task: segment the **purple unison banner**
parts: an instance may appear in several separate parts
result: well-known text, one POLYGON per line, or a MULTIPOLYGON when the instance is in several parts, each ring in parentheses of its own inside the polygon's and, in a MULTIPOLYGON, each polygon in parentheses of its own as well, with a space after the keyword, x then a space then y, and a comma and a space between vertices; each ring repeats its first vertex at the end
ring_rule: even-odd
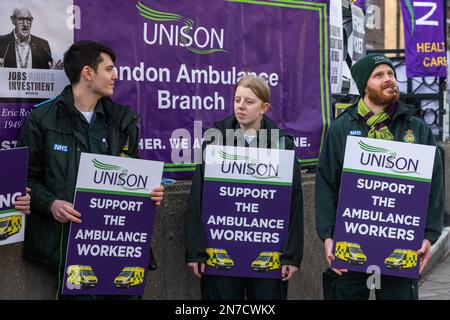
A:
POLYGON ((406 71, 407 77, 447 77, 447 62, 445 44, 445 34, 446 22, 444 19, 444 10, 446 10, 443 0, 416 1, 408 0, 401 0, 402 11, 404 26, 406 53, 406 71))
POLYGON ((27 176, 28 154, 28 147, 0 151, 0 164, 2 169, 0 172, 0 245, 3 245, 23 241, 24 237, 25 223, 25 214, 15 209, 13 203, 17 197, 25 195, 27 176))
POLYGON ((288 232, 292 185, 292 176, 294 156, 294 152, 285 150, 271 150, 267 154, 265 149, 224 147, 220 146, 208 146, 206 150, 206 158, 205 175, 203 191, 202 214, 206 243, 206 250, 207 258, 205 274, 244 277, 281 279, 281 252, 288 232))
POLYGON ((152 233, 155 215, 155 206, 150 197, 151 190, 158 185, 162 175, 163 163, 144 160, 89 154, 83 153, 80 162, 80 166, 75 197, 74 206, 82 215, 80 224, 72 223, 70 230, 62 294, 140 295, 144 294, 152 233))
POLYGON ((421 248, 423 240, 434 159, 435 147, 408 143, 379 140, 348 136, 336 218, 334 238, 334 250, 335 260, 331 263, 331 267, 362 272, 372 272, 377 268, 381 274, 415 279, 419 278, 420 259, 415 252, 421 248))
POLYGON ((283 129, 294 137, 299 157, 303 165, 315 165, 326 129, 330 122, 328 26, 328 1, 275 1, 231 0, 151 0, 131 1, 113 0, 103 1, 73 0, 80 9, 81 17, 80 29, 75 29, 75 40, 93 39, 105 42, 117 52, 116 64, 119 77, 113 99, 119 102, 129 104, 140 116, 142 158, 157 159, 165 162, 165 172, 180 176, 193 173, 195 164, 201 162, 201 148, 203 131, 214 126, 213 122, 224 118, 233 113, 233 99, 234 83, 249 71, 265 78, 271 88, 273 106, 268 115, 283 129))

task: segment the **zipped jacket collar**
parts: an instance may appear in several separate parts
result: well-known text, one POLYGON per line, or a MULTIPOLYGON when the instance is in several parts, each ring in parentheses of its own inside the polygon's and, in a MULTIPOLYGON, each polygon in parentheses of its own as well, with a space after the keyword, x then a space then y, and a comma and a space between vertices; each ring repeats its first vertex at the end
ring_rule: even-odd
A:
MULTIPOLYGON (((102 105, 106 116, 108 126, 116 127, 120 131, 124 131, 131 123, 137 119, 137 114, 129 112, 114 107, 115 102, 114 104, 109 97, 105 97, 100 99, 102 105)), ((55 102, 58 106, 62 107, 63 112, 73 120, 76 119, 76 115, 77 109, 75 108, 73 96, 72 86, 68 84, 64 89, 61 94, 57 98, 55 102)))

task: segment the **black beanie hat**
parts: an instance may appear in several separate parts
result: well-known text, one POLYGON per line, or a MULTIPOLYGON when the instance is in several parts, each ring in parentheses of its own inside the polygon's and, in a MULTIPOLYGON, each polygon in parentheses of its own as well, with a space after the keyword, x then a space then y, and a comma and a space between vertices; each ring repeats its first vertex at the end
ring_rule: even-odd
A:
POLYGON ((395 68, 392 61, 389 58, 382 54, 375 53, 371 53, 357 61, 351 68, 351 72, 353 79, 355 82, 361 97, 364 97, 364 90, 366 86, 368 80, 372 72, 377 66, 381 64, 385 64, 392 68, 394 72, 396 78, 395 68))

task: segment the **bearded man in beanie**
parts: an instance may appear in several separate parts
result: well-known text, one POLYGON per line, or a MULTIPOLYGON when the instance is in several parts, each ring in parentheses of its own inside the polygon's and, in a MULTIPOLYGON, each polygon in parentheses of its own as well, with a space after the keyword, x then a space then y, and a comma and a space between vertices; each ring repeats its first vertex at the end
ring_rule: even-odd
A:
MULTIPOLYGON (((352 76, 357 86, 360 96, 357 103, 347 108, 333 123, 330 127, 320 157, 316 177, 316 229, 320 238, 324 241, 326 258, 329 265, 335 258, 332 251, 334 230, 344 156, 347 136, 352 135, 371 138, 422 144, 435 146, 436 142, 430 129, 426 123, 415 115, 415 106, 407 105, 398 100, 400 95, 397 83, 395 69, 391 60, 382 54, 370 54, 356 62, 351 70, 352 76)), ((430 257, 430 247, 441 235, 444 210, 443 185, 443 173, 441 159, 437 148, 434 164, 424 237, 421 248, 417 248, 417 253, 421 258, 420 273, 423 271, 430 257)), ((367 281, 370 274, 349 271, 345 269, 333 269, 329 267, 323 274, 324 299, 368 299, 370 294, 367 281)), ((414 300, 418 299, 418 281, 413 279, 381 275, 381 287, 375 291, 376 299, 399 299, 414 300)))

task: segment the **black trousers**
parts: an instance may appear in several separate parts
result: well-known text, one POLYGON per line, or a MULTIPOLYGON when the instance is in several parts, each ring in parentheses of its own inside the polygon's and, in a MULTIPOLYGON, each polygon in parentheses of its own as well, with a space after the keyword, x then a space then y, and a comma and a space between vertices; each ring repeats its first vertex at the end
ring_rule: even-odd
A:
MULTIPOLYGON (((336 274, 329 267, 323 274, 323 292, 325 300, 367 300, 370 294, 370 290, 367 285, 367 281, 371 274, 350 271, 340 276, 336 274)), ((381 275, 380 278, 380 289, 375 289, 376 300, 418 300, 418 280, 398 277, 381 275)))
POLYGON ((219 276, 213 276, 203 275, 201 279, 201 296, 203 300, 244 300, 245 298, 249 300, 287 300, 288 282, 277 279, 244 278, 237 277, 219 276))

